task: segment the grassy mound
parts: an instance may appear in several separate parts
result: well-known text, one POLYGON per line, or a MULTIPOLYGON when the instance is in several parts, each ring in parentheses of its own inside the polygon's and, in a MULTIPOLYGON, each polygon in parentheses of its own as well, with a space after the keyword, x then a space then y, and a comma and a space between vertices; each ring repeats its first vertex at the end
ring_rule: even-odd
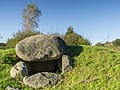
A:
POLYGON ((17 61, 16 62, 16 57, 15 50, 13 49, 8 49, 4 50, 0 50, 0 90, 6 90, 4 89, 8 86, 11 86, 19 88, 23 88, 23 90, 34 90, 32 89, 31 89, 21 84, 17 81, 16 80, 11 78, 9 73, 11 68, 12 68, 13 64, 14 66, 15 64, 17 61))
MULTIPOLYGON (((85 90, 120 90, 120 52, 109 49, 102 47, 98 47, 92 46, 94 47, 88 46, 73 46, 75 47, 71 47, 70 52, 71 52, 70 54, 74 60, 74 70, 65 74, 63 74, 65 78, 61 83, 60 81, 57 85, 50 87, 43 88, 46 90, 85 90)), ((4 90, 7 85, 16 87, 21 88, 24 90, 34 90, 19 83, 15 80, 10 77, 9 72, 14 63, 12 62, 16 62, 15 59, 15 53, 14 49, 10 49, 6 50, 0 50, 0 90, 4 90)))

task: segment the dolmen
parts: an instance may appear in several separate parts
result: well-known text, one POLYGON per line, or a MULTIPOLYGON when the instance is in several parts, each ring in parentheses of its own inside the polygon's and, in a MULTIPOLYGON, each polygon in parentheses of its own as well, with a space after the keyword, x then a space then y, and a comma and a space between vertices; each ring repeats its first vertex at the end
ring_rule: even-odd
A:
POLYGON ((66 54, 67 48, 65 41, 61 38, 57 36, 50 35, 46 35, 40 34, 41 35, 36 35, 28 37, 24 39, 19 42, 18 43, 15 48, 17 57, 17 61, 18 60, 20 61, 15 64, 10 71, 10 73, 11 77, 16 79, 20 82, 33 88, 41 88, 46 86, 55 85, 60 81, 63 79, 61 73, 65 73, 72 70, 72 62, 68 55, 66 54))

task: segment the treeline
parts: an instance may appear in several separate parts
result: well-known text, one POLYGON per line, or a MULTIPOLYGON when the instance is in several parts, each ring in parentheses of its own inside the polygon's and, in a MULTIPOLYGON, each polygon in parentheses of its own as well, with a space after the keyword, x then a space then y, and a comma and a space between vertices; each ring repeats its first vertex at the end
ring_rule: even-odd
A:
POLYGON ((120 39, 115 39, 117 40, 114 40, 110 42, 108 42, 108 41, 104 43, 100 42, 96 43, 95 47, 96 46, 100 46, 110 48, 117 50, 120 50, 120 39))
MULTIPOLYGON (((18 32, 14 33, 10 39, 9 37, 6 43, 0 43, 0 49, 13 48, 15 48, 16 44, 20 41, 27 37, 35 35, 42 34, 40 31, 36 31, 39 25, 38 26, 39 18, 40 14, 41 16, 41 12, 37 6, 33 3, 32 4, 28 4, 26 8, 24 9, 23 10, 23 23, 22 21, 23 27, 22 25, 23 29, 22 30, 18 30, 18 32)), ((71 27, 68 27, 66 32, 65 35, 62 35, 58 33, 60 32, 51 33, 47 35, 55 35, 59 36, 64 39, 64 40, 68 46, 84 45, 91 45, 91 42, 86 38, 81 35, 76 33, 75 31, 74 33, 74 28, 70 26, 71 27)), ((100 42, 95 45, 98 46, 113 47, 120 47, 120 39, 117 39, 111 42, 101 43, 100 42)))
MULTIPOLYGON (((70 26, 71 27, 68 27, 66 32, 65 35, 62 35, 58 33, 60 32, 56 33, 52 33, 47 35, 55 35, 60 36, 63 40, 64 38, 64 42, 65 41, 67 45, 71 46, 78 45, 91 45, 90 41, 86 38, 81 35, 80 35, 75 32, 74 33, 74 28, 70 26)), ((12 48, 16 48, 15 47, 17 43, 25 38, 30 36, 42 34, 43 33, 41 33, 38 31, 33 30, 29 30, 21 31, 19 29, 19 31, 13 34, 12 37, 7 40, 7 43, 0 43, 0 49, 12 48)))
MULTIPOLYGON (((23 18, 22 18, 23 20, 22 25, 23 29, 21 30, 20 30, 12 35, 12 37, 7 40, 7 43, 2 43, 0 44, 0 48, 4 49, 5 48, 14 48, 18 42, 22 40, 27 37, 39 34, 43 34, 38 31, 36 31, 39 25, 38 23, 39 21, 39 16, 41 16, 41 10, 39 10, 39 8, 34 4, 36 3, 31 3, 33 4, 28 4, 26 8, 24 9, 23 10, 23 16, 22 14, 23 18)), ((50 35, 57 35, 64 39, 67 45, 73 46, 74 45, 91 45, 90 41, 81 35, 80 35, 75 32, 74 31, 73 26, 72 28, 71 26, 67 28, 67 33, 66 31, 65 35, 60 35, 58 31, 58 33, 53 33, 50 35)))

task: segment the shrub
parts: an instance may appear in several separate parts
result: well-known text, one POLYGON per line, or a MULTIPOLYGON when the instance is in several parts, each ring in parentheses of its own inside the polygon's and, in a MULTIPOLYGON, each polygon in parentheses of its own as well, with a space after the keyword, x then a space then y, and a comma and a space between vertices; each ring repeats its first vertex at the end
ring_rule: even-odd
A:
POLYGON ((5 49, 6 43, 0 43, 0 49, 5 49))
POLYGON ((96 46, 103 46, 105 45, 100 42, 99 42, 94 45, 96 46))
POLYGON ((79 37, 77 34, 72 33, 67 35, 66 36, 65 34, 64 39, 67 45, 72 45, 70 46, 78 45, 78 41, 79 37))
POLYGON ((57 32, 48 32, 47 35, 51 35, 58 36, 63 39, 64 35, 59 33, 60 32, 55 31, 57 32))
POLYGON ((66 35, 65 33, 64 39, 67 45, 73 46, 76 45, 91 45, 90 41, 82 36, 74 32, 72 27, 70 26, 67 30, 66 35))
POLYGON ((112 45, 120 47, 120 39, 117 39, 111 42, 114 44, 112 45))
POLYGON ((80 39, 79 37, 78 44, 81 45, 91 45, 90 41, 86 38, 82 36, 81 37, 80 39))
POLYGON ((18 42, 22 40, 27 37, 39 34, 41 33, 38 31, 29 31, 31 30, 27 31, 21 31, 19 30, 18 32, 13 34, 13 37, 8 39, 7 42, 7 43, 6 47, 9 48, 14 48, 18 42))

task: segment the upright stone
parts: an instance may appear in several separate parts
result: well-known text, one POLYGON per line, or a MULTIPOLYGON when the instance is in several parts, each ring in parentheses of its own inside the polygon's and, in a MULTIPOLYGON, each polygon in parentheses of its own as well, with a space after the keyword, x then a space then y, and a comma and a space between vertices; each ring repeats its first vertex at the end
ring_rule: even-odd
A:
POLYGON ((23 62, 22 61, 18 62, 15 66, 14 65, 10 71, 10 74, 12 78, 16 78, 17 79, 21 82, 25 76, 28 76, 28 72, 26 64, 23 62))
POLYGON ((64 73, 69 72, 67 71, 72 71, 72 63, 73 65, 71 58, 70 60, 69 56, 65 55, 64 54, 60 60, 58 60, 57 64, 58 62, 58 66, 60 70, 64 73), (61 61, 61 59, 62 59, 62 60, 61 61))

